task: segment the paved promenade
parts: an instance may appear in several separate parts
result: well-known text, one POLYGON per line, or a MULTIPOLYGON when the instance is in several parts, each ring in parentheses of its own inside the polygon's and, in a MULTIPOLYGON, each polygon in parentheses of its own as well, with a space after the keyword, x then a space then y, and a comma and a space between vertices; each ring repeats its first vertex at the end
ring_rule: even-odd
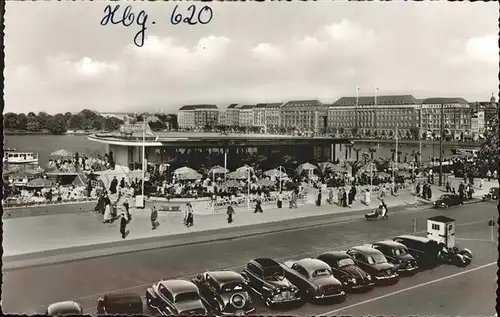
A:
MULTIPOLYGON (((29 217, 10 219, 4 219, 3 239, 4 256, 8 256, 74 247, 108 243, 122 240, 119 231, 119 223, 102 224, 102 215, 91 212, 85 213, 52 215, 37 217, 29 217)), ((127 229, 131 231, 126 240, 140 239, 165 236, 210 230, 275 222, 284 220, 315 216, 337 214, 344 214, 356 211, 374 209, 378 204, 374 197, 371 206, 367 207, 358 201, 354 202, 351 208, 345 208, 334 205, 324 204, 320 207, 313 205, 303 205, 291 210, 287 208, 278 209, 273 205, 264 206, 264 213, 255 214, 245 208, 237 208, 232 225, 227 223, 225 213, 199 215, 195 216, 195 225, 189 229, 183 225, 184 212, 159 212, 158 220, 161 225, 155 230, 151 230, 150 217, 150 212, 147 208, 143 210, 131 210, 132 220, 127 229)), ((397 206, 413 206, 415 198, 411 193, 405 192, 395 196, 388 195, 386 199, 389 208, 397 206)), ((474 196, 481 197, 495 182, 486 183, 482 190, 476 189, 474 196)), ((442 192, 434 188, 433 200, 439 197, 442 192)), ((431 203, 418 198, 418 205, 423 205, 431 203)))

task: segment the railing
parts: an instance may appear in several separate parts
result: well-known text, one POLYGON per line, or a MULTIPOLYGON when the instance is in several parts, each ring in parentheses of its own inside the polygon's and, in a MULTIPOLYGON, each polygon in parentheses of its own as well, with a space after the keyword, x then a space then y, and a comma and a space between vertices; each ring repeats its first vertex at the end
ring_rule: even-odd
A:
MULTIPOLYGON (((209 201, 209 206, 217 212, 218 211, 224 210, 227 206, 240 207, 246 206, 248 202, 246 197, 237 197, 234 199, 229 199, 221 201, 209 201)), ((250 197, 250 204, 255 204, 259 199, 262 205, 276 203, 278 198, 275 194, 272 196, 261 197, 255 196, 250 197)), ((300 193, 297 198, 297 201, 306 201, 306 194, 300 193)), ((284 194, 282 198, 283 203, 290 200, 292 194, 284 194)))
POLYGON ((67 199, 63 199, 59 201, 50 201, 46 200, 40 201, 28 201, 20 202, 9 200, 3 202, 2 204, 4 208, 12 208, 40 206, 56 205, 60 204, 69 203, 79 203, 97 201, 97 198, 89 197, 82 197, 84 198, 67 199))

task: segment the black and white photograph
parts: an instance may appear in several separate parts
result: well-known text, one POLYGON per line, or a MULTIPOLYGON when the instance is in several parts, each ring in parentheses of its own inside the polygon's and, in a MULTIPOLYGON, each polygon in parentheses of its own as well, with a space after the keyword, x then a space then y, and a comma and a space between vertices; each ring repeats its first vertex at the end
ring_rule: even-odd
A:
POLYGON ((497 316, 498 222, 500 150, 499 131, 499 2, 388 1, 6 1, 4 13, 4 79, 2 193, 2 312, 6 314, 47 315, 244 316, 497 316))

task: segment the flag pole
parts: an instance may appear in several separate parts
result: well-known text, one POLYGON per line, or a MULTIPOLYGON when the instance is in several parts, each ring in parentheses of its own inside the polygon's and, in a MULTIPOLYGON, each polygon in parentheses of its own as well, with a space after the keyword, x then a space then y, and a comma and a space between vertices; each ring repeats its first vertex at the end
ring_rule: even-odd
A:
MULTIPOLYGON (((144 201, 144 192, 145 172, 145 145, 146 125, 146 118, 147 117, 143 116, 143 129, 142 156, 142 181, 141 192, 143 203, 144 201)), ((142 205, 144 206, 144 202, 142 205)))

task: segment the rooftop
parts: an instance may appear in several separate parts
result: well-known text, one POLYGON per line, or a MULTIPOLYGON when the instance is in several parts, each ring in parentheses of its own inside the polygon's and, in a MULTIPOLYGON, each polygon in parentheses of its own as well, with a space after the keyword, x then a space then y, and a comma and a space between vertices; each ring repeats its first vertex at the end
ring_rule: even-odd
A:
POLYGON ((428 98, 423 100, 423 104, 469 104, 469 102, 463 98, 456 97, 448 98, 443 98, 440 97, 436 98, 428 98))
MULTIPOLYGON (((383 95, 376 97, 376 101, 377 105, 397 105, 418 104, 419 100, 411 95, 383 95)), ((343 97, 333 103, 333 106, 356 106, 356 99, 358 105, 375 105, 375 96, 361 96, 359 97, 343 97)))
POLYGON ((282 107, 305 107, 307 106, 312 107, 319 106, 323 106, 323 105, 320 101, 316 100, 297 100, 293 101, 288 101, 284 103, 282 107))
POLYGON ((446 223, 450 222, 454 222, 455 220, 451 218, 441 215, 437 215, 439 216, 436 216, 428 218, 428 220, 439 222, 446 223))
POLYGON ((240 107, 240 110, 249 110, 255 108, 255 105, 244 105, 240 107))
POLYGON ((226 108, 229 109, 235 109, 239 108, 239 104, 233 103, 235 104, 231 104, 226 108))
POLYGON ((215 105, 205 104, 201 104, 199 105, 187 105, 183 106, 178 110, 181 111, 185 111, 201 109, 217 109, 219 108, 215 105))

